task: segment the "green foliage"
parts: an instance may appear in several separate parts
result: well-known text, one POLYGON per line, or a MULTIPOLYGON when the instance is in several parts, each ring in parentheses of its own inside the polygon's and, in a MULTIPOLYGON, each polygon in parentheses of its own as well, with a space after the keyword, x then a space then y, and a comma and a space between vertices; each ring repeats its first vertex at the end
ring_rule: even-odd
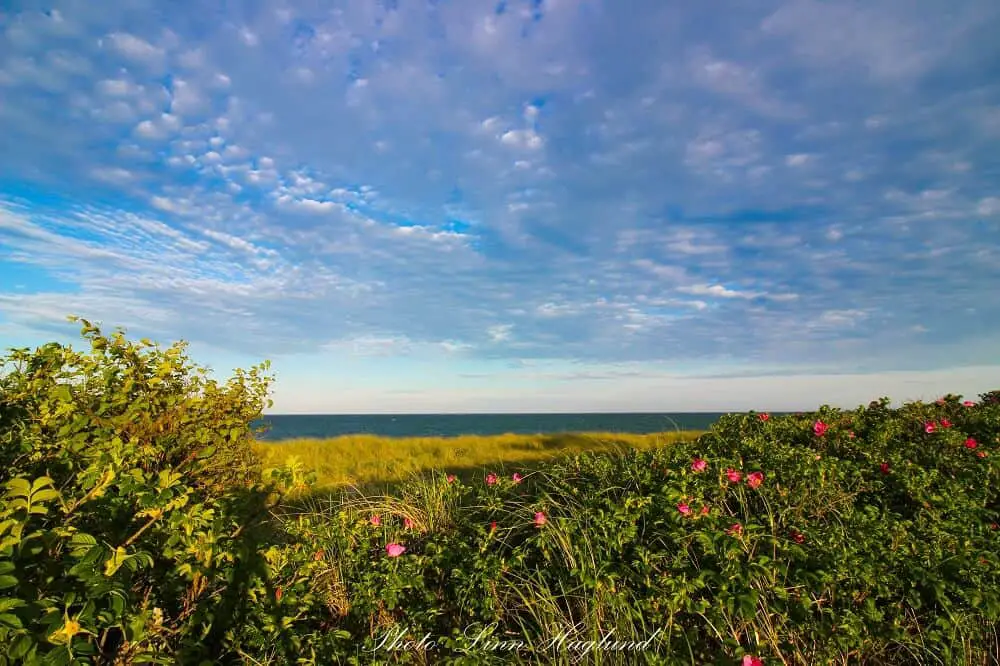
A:
POLYGON ((823 406, 815 413, 766 417, 757 413, 727 415, 697 441, 683 440, 652 449, 577 455, 486 484, 486 473, 451 480, 436 472, 411 481, 390 498, 348 493, 334 501, 307 493, 313 477, 300 460, 263 474, 252 452, 250 424, 265 405, 268 380, 260 367, 219 386, 187 361, 179 344, 167 350, 101 333, 84 321, 89 354, 54 345, 11 352, 0 386, 0 644, 7 647, 1 663, 248 663, 252 664, 407 663, 653 663, 734 664, 751 654, 770 664, 995 664, 1000 653, 1000 392, 966 405, 957 396, 892 409, 886 399, 849 412, 823 406), (645 652, 588 651, 565 642, 609 638, 619 641, 649 641, 645 652), (390 557, 389 544, 403 545, 402 555, 390 557))
POLYGON ((132 663, 169 662, 182 651, 207 655, 220 650, 229 617, 220 617, 210 608, 233 592, 233 573, 247 553, 255 551, 245 535, 259 529, 269 499, 251 450, 250 422, 261 414, 267 391, 266 367, 256 368, 221 386, 189 362, 180 343, 163 351, 148 341, 129 343, 120 331, 108 337, 84 320, 82 334, 91 345, 88 353, 51 343, 36 350, 11 350, 0 383, 0 478, 4 491, 0 511, 0 644, 8 648, 0 663, 63 664, 97 661, 132 663))

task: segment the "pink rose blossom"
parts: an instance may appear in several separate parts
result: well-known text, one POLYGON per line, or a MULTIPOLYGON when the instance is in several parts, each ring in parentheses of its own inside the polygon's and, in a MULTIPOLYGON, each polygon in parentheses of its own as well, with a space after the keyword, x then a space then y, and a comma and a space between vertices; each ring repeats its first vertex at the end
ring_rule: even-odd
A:
POLYGON ((685 503, 681 503, 677 505, 677 507, 679 512, 683 515, 689 515, 691 512, 689 505, 685 503))
POLYGON ((547 518, 544 512, 536 512, 534 516, 534 524, 539 527, 540 527, 546 524, 547 518))
POLYGON ((752 488, 757 488, 763 483, 764 477, 763 473, 759 471, 755 471, 747 476, 747 485, 752 488))
POLYGON ((491 473, 486 476, 485 480, 486 484, 491 486, 496 484, 498 480, 497 475, 491 473))
POLYGON ((820 420, 818 420, 814 423, 813 430, 815 435, 820 437, 824 435, 828 429, 828 425, 820 420))
POLYGON ((970 437, 965 440, 964 446, 970 449, 974 449, 978 447, 978 442, 974 438, 970 437))
POLYGON ((701 472, 705 470, 707 466, 707 461, 700 458, 696 458, 692 461, 691 468, 694 472, 701 472))
POLYGON ((742 472, 731 468, 726 469, 726 476, 728 480, 732 483, 739 483, 742 479, 742 472))
POLYGON ((377 515, 372 515, 370 518, 370 524, 377 527, 381 525, 381 520, 379 516, 377 515))
POLYGON ((521 482, 523 478, 519 473, 514 473, 512 476, 512 481, 516 484, 522 483, 521 482))
POLYGON ((400 544, 396 543, 390 543, 386 545, 386 552, 389 557, 397 557, 401 555, 405 552, 406 548, 400 544))
POLYGON ((929 422, 925 422, 924 427, 925 432, 929 434, 935 432, 936 426, 934 422, 927 421, 929 422))

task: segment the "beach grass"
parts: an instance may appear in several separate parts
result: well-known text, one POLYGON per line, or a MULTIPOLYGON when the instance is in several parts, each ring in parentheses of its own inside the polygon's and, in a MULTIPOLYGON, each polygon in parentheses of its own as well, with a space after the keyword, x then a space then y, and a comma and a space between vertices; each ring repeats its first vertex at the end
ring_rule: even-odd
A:
POLYGON ((696 431, 673 431, 648 434, 594 432, 590 433, 467 435, 452 437, 426 437, 394 438, 362 434, 323 439, 307 438, 256 442, 254 447, 265 467, 281 466, 293 458, 316 475, 315 488, 392 486, 433 471, 450 473, 466 480, 486 472, 509 473, 528 470, 533 466, 567 456, 587 452, 611 452, 631 449, 646 450, 695 439, 703 433, 696 431))

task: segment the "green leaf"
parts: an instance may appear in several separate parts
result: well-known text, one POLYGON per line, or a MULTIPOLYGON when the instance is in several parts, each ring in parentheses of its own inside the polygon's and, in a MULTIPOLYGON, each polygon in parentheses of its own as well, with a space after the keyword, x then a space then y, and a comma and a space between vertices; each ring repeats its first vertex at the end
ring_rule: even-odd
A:
POLYGON ((19 629, 23 628, 23 624, 18 616, 10 613, 0 613, 0 625, 4 625, 15 629, 19 629))
POLYGON ((0 599, 0 613, 4 613, 13 609, 25 606, 26 602, 21 599, 5 597, 0 599))
POLYGON ((8 646, 7 655, 16 662, 26 656, 34 645, 34 641, 29 635, 20 635, 8 646))
POLYGON ((112 552, 111 556, 106 560, 104 570, 104 575, 108 577, 113 576, 128 559, 128 555, 126 549, 120 546, 112 552))
POLYGON ((9 495, 13 497, 28 497, 31 490, 31 483, 26 479, 19 477, 7 482, 6 487, 9 495))
POLYGON ((0 589, 7 589, 15 586, 18 584, 18 580, 16 577, 9 575, 0 575, 0 589))

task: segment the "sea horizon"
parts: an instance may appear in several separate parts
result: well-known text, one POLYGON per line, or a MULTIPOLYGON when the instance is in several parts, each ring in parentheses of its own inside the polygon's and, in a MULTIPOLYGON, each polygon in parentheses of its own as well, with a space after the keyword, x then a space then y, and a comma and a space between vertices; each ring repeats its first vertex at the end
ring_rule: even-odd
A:
POLYGON ((498 413, 301 414, 268 414, 254 422, 254 426, 269 425, 270 429, 258 437, 263 440, 272 441, 301 438, 327 438, 361 434, 388 437, 455 437, 464 435, 547 434, 574 432, 610 432, 643 434, 668 431, 705 430, 727 412, 519 412, 498 413))

